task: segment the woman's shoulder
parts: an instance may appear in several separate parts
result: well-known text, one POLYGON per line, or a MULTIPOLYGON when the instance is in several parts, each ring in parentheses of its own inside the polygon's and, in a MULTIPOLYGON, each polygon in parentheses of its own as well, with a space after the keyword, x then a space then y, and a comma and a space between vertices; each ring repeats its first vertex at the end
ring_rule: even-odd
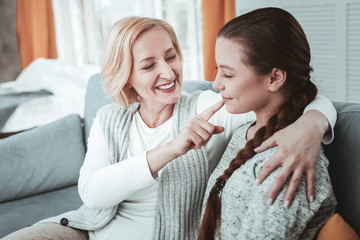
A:
POLYGON ((109 104, 102 106, 98 111, 98 113, 102 112, 106 112, 107 111, 121 108, 121 106, 115 103, 109 103, 109 104))
POLYGON ((205 91, 199 91, 198 104, 198 109, 200 112, 206 109, 212 105, 213 105, 221 100, 222 98, 220 93, 217 93, 211 90, 207 90, 205 91))
POLYGON ((135 103, 128 108, 125 108, 121 106, 118 104, 114 103, 110 103, 110 104, 105 105, 98 110, 97 113, 97 117, 105 115, 111 115, 115 113, 119 114, 127 111, 131 111, 137 108, 138 104, 139 103, 135 103))
POLYGON ((183 91, 181 95, 181 99, 196 99, 196 100, 200 98, 201 94, 202 96, 205 91, 199 90, 197 90, 193 92, 188 93, 190 92, 185 92, 183 91))

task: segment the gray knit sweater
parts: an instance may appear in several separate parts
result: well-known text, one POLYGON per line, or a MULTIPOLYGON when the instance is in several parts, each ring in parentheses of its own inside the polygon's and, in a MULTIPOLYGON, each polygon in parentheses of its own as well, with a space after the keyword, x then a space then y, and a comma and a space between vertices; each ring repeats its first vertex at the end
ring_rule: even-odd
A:
MULTIPOLYGON (((202 203, 207 181, 210 174, 206 153, 204 148, 197 150, 192 150, 184 155, 173 160, 162 169, 162 173, 158 179, 159 183, 152 239, 196 239, 198 231, 202 203)), ((99 110, 98 114, 100 125, 104 132, 104 136, 109 148, 112 164, 126 159, 126 152, 129 138, 128 131, 132 117, 138 108, 138 103, 132 105, 129 109, 125 109, 115 104, 108 105, 99 110)), ((117 206, 107 209, 101 210, 91 209, 83 205, 80 209, 62 214, 53 218, 47 219, 41 222, 55 222, 60 223, 62 218, 66 218, 69 226, 80 229, 93 231, 100 229, 110 221, 115 215, 117 210, 117 206)), ((197 100, 200 92, 191 94, 183 93, 181 99, 175 104, 173 116, 173 128, 172 135, 175 137, 186 124, 189 119, 196 115, 197 100)))
MULTIPOLYGON (((327 169, 328 162, 322 150, 316 165, 315 190, 315 198, 313 202, 308 202, 306 195, 306 185, 304 177, 302 179, 293 201, 288 210, 282 205, 288 184, 281 190, 272 206, 266 204, 266 197, 272 184, 280 170, 279 168, 268 176, 262 184, 258 185, 255 184, 256 175, 267 160, 275 153, 276 146, 264 152, 257 154, 235 171, 227 182, 221 194, 221 225, 220 230, 222 240, 245 239, 313 239, 316 235, 318 231, 332 215, 335 209, 336 203, 327 169)), ((205 196, 205 203, 211 188, 217 179, 229 165, 229 164, 239 150, 245 146, 246 142, 246 133, 251 123, 249 123, 239 128, 234 134, 218 166, 210 176, 205 196)))

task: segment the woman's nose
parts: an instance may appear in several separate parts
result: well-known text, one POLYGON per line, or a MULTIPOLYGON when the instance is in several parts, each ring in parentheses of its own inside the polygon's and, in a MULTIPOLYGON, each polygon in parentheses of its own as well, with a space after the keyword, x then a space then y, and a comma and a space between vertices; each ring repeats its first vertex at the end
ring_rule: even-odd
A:
POLYGON ((171 80, 173 80, 175 78, 175 74, 173 70, 169 64, 165 61, 162 61, 160 64, 159 68, 160 74, 159 73, 160 78, 171 80))

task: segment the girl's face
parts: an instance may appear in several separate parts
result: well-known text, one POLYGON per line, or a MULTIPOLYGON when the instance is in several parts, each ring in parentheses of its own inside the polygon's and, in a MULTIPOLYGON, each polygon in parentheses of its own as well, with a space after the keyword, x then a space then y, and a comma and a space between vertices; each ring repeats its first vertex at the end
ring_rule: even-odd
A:
POLYGON ((139 35, 135 42, 132 50, 133 62, 130 77, 126 86, 130 88, 134 88, 140 97, 142 104, 158 105, 161 104, 172 104, 178 101, 181 97, 182 75, 182 64, 180 58, 177 53, 167 32, 161 27, 156 26, 139 35))
POLYGON ((215 55, 218 70, 217 75, 213 85, 214 89, 219 89, 226 105, 227 111, 234 114, 245 113, 251 111, 258 111, 266 107, 269 94, 267 86, 269 75, 261 76, 255 73, 251 67, 244 63, 245 56, 242 44, 226 39, 219 37, 216 42, 215 55))

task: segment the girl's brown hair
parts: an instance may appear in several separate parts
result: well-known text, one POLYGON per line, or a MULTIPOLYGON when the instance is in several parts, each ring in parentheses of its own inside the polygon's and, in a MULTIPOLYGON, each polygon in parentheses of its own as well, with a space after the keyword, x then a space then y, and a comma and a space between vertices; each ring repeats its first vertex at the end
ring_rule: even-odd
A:
POLYGON ((231 176, 235 170, 256 154, 254 150, 257 147, 265 140, 270 137, 277 131, 284 128, 298 119, 302 114, 304 109, 316 96, 317 92, 317 88, 310 80, 310 73, 312 70, 310 63, 311 58, 310 49, 306 36, 301 26, 291 14, 284 10, 277 8, 261 8, 235 18, 222 27, 218 34, 218 38, 222 38, 241 43, 246 56, 244 62, 254 70, 258 74, 262 76, 270 73, 274 67, 286 71, 286 80, 280 91, 284 98, 284 102, 279 108, 278 112, 268 120, 266 125, 258 130, 253 138, 247 142, 244 148, 239 151, 226 170, 217 179, 215 184, 212 188, 207 201, 205 210, 200 227, 198 240, 212 240, 216 235, 220 236, 221 201, 220 194, 227 181, 231 176))

